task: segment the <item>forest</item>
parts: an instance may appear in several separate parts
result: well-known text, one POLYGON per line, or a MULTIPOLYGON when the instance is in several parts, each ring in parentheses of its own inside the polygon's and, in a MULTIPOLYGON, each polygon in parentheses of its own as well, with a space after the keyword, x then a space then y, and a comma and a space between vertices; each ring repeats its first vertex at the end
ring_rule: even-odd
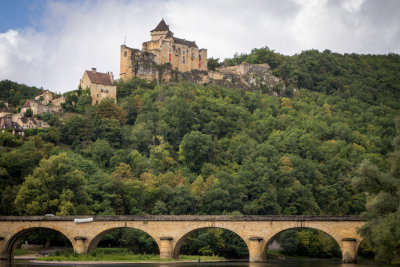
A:
MULTIPOLYGON (((159 84, 138 79, 117 82, 118 105, 107 99, 92 108, 89 90, 81 89, 66 94, 67 99, 61 115, 43 114, 38 116, 49 123, 50 128, 25 130, 25 138, 16 137, 7 132, 0 133, 0 175, 0 215, 43 215, 49 213, 59 215, 93 214, 100 215, 133 214, 200 214, 265 215, 274 214, 297 215, 357 215, 366 213, 367 193, 370 188, 356 179, 360 177, 360 168, 367 163, 380 173, 389 173, 394 167, 390 159, 395 149, 393 141, 396 136, 395 120, 400 114, 400 56, 395 54, 379 55, 338 54, 327 50, 322 52, 310 50, 291 56, 282 55, 264 47, 222 61, 210 58, 209 68, 242 63, 268 63, 274 73, 282 82, 268 92, 258 93, 206 84, 196 84, 186 81, 159 84)), ((38 90, 3 80, 0 84, 0 97, 17 107, 38 90)))

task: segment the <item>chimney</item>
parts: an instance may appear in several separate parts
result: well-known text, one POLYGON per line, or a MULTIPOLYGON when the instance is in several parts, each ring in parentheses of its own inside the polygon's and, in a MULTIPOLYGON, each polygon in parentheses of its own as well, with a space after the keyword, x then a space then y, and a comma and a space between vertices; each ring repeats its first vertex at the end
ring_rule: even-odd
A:
POLYGON ((114 81, 113 72, 109 72, 109 75, 112 82, 114 81))
POLYGON ((96 68, 92 68, 92 73, 96 73, 96 68))

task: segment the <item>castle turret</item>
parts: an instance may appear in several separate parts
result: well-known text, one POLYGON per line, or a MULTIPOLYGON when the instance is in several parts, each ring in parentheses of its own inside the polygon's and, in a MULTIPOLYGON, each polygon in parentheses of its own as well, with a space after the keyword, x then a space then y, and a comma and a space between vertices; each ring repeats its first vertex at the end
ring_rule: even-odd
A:
POLYGON ((150 34, 153 42, 154 41, 159 40, 159 39, 164 38, 168 35, 173 36, 173 34, 169 29, 169 25, 167 25, 163 19, 162 19, 158 25, 157 24, 156 28, 151 31, 150 30, 150 34))

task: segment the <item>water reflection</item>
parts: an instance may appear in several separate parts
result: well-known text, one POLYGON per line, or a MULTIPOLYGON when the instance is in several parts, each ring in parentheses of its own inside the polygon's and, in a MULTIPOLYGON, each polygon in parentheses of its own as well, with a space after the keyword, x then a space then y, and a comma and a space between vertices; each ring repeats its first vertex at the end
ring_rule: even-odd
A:
MULTIPOLYGON (((381 265, 374 263, 350 264, 343 264, 337 259, 331 259, 327 260, 323 259, 306 259, 302 260, 292 259, 287 260, 270 260, 266 263, 258 263, 236 262, 229 262, 209 263, 205 262, 197 263, 198 262, 190 263, 185 262, 175 263, 160 263, 162 264, 147 263, 113 264, 92 264, 95 265, 100 265, 101 267, 131 266, 164 267, 173 267, 177 266, 182 267, 199 267, 203 266, 212 267, 225 267, 229 266, 238 267, 304 267, 377 267, 394 266, 392 265, 381 265)), ((0 260, 0 267, 32 267, 36 266, 69 267, 87 267, 91 265, 80 265, 70 264, 66 265, 45 263, 41 264, 34 263, 24 260, 16 260, 12 262, 0 260)))

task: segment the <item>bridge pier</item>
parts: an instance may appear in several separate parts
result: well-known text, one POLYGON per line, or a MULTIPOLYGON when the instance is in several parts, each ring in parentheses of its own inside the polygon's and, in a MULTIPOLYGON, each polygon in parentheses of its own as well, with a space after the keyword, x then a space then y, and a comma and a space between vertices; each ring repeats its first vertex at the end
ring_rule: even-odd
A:
POLYGON ((0 237, 0 260, 3 260, 8 259, 7 256, 6 252, 5 251, 5 238, 1 236, 0 237))
MULTIPOLYGON (((160 254, 160 258, 163 259, 174 259, 173 247, 172 242, 173 238, 171 237, 161 237, 160 240, 160 248, 159 246, 160 254)), ((178 256, 177 254, 177 256, 176 259, 178 256)))
POLYGON ((342 262, 345 263, 354 263, 356 262, 357 252, 357 245, 356 247, 357 241, 355 238, 345 238, 343 239, 342 240, 342 262))
POLYGON ((249 242, 250 240, 248 249, 249 251, 249 262, 266 262, 266 254, 264 249, 264 245, 263 238, 259 237, 250 237, 249 240, 249 242))
POLYGON ((88 251, 86 243, 87 238, 85 237, 76 237, 74 238, 75 242, 74 251, 78 254, 87 254, 88 251))

